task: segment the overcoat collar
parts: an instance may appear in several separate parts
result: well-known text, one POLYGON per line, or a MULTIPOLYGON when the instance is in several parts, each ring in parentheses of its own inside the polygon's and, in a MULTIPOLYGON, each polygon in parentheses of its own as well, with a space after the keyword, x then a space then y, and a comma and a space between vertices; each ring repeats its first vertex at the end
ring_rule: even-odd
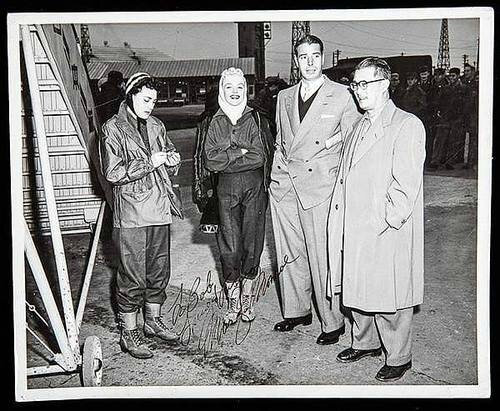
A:
MULTIPOLYGON (((133 140, 146 154, 151 155, 151 152, 147 149, 135 123, 131 123, 131 117, 127 112, 127 106, 125 102, 122 102, 117 115, 116 125, 123 133, 125 138, 129 138, 133 140)), ((161 126, 157 123, 157 121, 150 116, 146 121, 148 135, 150 146, 152 152, 162 150, 164 147, 160 147, 156 137, 159 135, 159 130, 161 126)))
MULTIPOLYGON (((388 100, 386 103, 384 108, 380 114, 375 120, 374 122, 367 131, 362 141, 359 142, 356 150, 353 154, 351 166, 352 167, 365 155, 378 140, 384 136, 385 128, 391 124, 396 108, 392 100, 388 100)), ((366 115, 365 113, 358 124, 358 128, 366 115)), ((352 132, 355 132, 356 127, 352 132)))

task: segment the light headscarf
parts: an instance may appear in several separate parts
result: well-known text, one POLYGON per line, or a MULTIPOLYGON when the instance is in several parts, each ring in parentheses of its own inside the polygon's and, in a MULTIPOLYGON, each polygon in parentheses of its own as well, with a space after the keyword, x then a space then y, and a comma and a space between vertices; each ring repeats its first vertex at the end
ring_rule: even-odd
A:
POLYGON ((247 104, 247 83, 242 70, 238 68, 231 67, 221 72, 221 77, 219 83, 219 89, 218 100, 219 106, 223 112, 227 115, 233 125, 235 125, 237 121, 241 116, 247 104), (224 94, 223 88, 228 76, 236 76, 240 77, 244 85, 244 90, 243 97, 240 103, 235 106, 226 101, 224 94))

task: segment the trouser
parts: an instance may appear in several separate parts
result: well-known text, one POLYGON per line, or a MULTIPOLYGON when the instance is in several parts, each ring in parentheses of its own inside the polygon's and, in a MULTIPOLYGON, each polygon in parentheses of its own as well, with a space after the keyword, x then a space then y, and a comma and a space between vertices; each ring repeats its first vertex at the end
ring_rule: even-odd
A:
POLYGON ((352 348, 362 350, 378 349, 382 343, 386 352, 386 364, 390 366, 399 366, 408 363, 411 359, 411 338, 412 336, 411 327, 413 315, 413 307, 398 310, 394 313, 369 313, 352 309, 353 322, 352 331, 352 348))
POLYGON ((143 306, 145 302, 163 304, 166 298, 165 292, 170 276, 170 225, 165 225, 133 228, 115 228, 113 233, 120 257, 120 262, 117 274, 117 284, 116 297, 119 311, 124 313, 136 311, 143 306))
POLYGON ((426 136, 426 141, 425 145, 426 155, 425 163, 426 165, 430 164, 433 155, 434 139, 435 135, 433 121, 431 115, 427 115, 423 117, 423 123, 425 128, 426 136))
POLYGON ((469 115, 467 123, 466 130, 469 134, 469 142, 467 164, 468 166, 472 166, 477 165, 478 159, 478 116, 469 115))
POLYGON ((300 204, 297 196, 292 188, 278 203, 272 196, 270 200, 279 275, 278 279, 280 287, 283 314, 286 319, 311 314, 312 291, 316 300, 322 332, 331 332, 341 327, 344 323, 344 317, 340 310, 340 300, 338 295, 334 295, 331 300, 327 298, 327 221, 330 198, 317 206, 304 210, 300 204))
POLYGON ((264 243, 265 229, 265 215, 268 201, 263 182, 263 168, 259 169, 235 173, 220 173, 217 188, 219 211, 219 229, 217 235, 217 239, 225 282, 234 282, 241 278, 254 279, 257 275, 264 243))
MULTIPOLYGON (((436 125, 435 134, 435 138, 432 159, 432 164, 451 164, 455 162, 458 157, 459 159, 461 154, 457 148, 456 141, 460 132, 460 125, 458 121, 451 121, 449 122, 442 122, 436 125)), ((463 145, 462 147, 462 153, 463 151, 463 145)))

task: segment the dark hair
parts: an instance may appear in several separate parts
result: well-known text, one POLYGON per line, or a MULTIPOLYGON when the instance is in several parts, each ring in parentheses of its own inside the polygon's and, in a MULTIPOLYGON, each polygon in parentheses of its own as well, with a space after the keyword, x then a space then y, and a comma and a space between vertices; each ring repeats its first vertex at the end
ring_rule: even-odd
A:
POLYGON ((131 95, 137 94, 144 87, 158 91, 159 91, 159 85, 157 81, 152 77, 145 77, 137 82, 130 90, 128 94, 131 95))
POLYGON ((418 73, 426 72, 426 71, 430 73, 429 67, 424 65, 420 67, 418 73))
POLYGON ((143 86, 153 90, 159 91, 159 85, 157 81, 153 78, 151 77, 145 77, 145 78, 138 81, 130 90, 126 95, 126 100, 125 98, 126 103, 133 111, 132 96, 138 93, 142 90, 143 86))
POLYGON ((373 67, 375 70, 375 75, 381 75, 385 79, 390 80, 391 76, 391 69, 386 61, 378 57, 368 57, 359 63, 355 68, 356 71, 364 68, 373 67))
POLYGON ((434 71, 434 75, 441 75, 445 74, 445 69, 443 68, 436 68, 434 71))
POLYGON ((122 73, 118 71, 112 70, 111 72, 110 70, 107 76, 109 82, 117 85, 124 81, 122 73))
POLYGON ((319 44, 321 54, 323 54, 323 48, 324 50, 323 42, 316 36, 310 34, 306 34, 306 35, 302 37, 295 43, 294 48, 294 54, 297 58, 298 56, 298 47, 303 44, 319 44))
POLYGON ((455 75, 460 76, 460 69, 455 67, 449 70, 449 74, 457 74, 455 75))

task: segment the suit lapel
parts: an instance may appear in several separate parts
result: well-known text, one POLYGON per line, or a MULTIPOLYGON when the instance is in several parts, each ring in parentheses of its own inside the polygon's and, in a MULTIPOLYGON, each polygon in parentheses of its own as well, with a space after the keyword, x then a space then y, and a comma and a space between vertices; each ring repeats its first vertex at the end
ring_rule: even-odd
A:
MULTIPOLYGON (((320 88, 315 98, 310 107, 303 120, 300 124, 298 128, 296 135, 295 133, 294 145, 301 141, 304 135, 313 127, 317 125, 320 119, 320 115, 323 110, 324 105, 328 104, 325 99, 332 96, 332 92, 331 87, 329 80, 325 78, 324 84, 320 88)), ((300 97, 297 89, 296 97, 296 101, 295 105, 297 113, 297 117, 299 116, 298 111, 298 100, 300 97)))
POLYGON ((292 144, 297 133, 300 125, 298 107, 299 87, 301 86, 298 84, 292 89, 290 89, 290 93, 286 96, 285 101, 286 111, 292 132, 292 136, 290 138, 290 144, 292 144))

